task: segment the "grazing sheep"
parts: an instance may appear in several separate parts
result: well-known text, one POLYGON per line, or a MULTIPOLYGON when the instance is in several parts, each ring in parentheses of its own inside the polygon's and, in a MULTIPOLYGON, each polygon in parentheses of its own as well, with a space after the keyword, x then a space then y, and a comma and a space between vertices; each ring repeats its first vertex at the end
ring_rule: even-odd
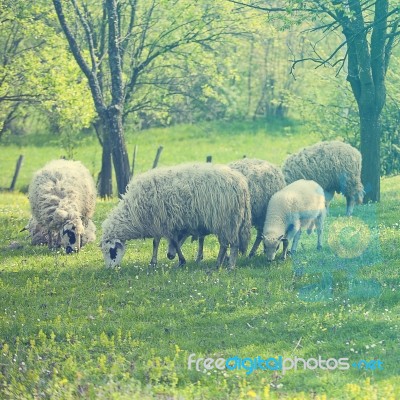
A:
POLYGON ((206 235, 212 233, 217 235, 220 245, 220 249, 217 261, 218 266, 222 264, 229 244, 231 249, 230 258, 230 267, 234 268, 238 250, 245 252, 250 238, 251 216, 248 186, 243 176, 227 167, 208 164, 186 164, 178 166, 154 169, 138 176, 131 180, 124 195, 117 206, 103 223, 103 234, 101 245, 106 265, 111 267, 119 264, 124 254, 126 240, 142 238, 153 238, 153 254, 150 264, 155 265, 157 261, 158 244, 162 236, 170 240, 177 246, 180 265, 186 262, 177 242, 179 233, 206 235))
MULTIPOLYGON (((257 229, 257 236, 248 257, 254 256, 262 239, 262 235, 268 203, 273 194, 286 186, 285 180, 282 171, 277 167, 267 161, 247 158, 242 159, 228 164, 229 167, 243 174, 247 181, 249 186, 252 221, 252 225, 257 229)), ((199 245, 196 262, 203 260, 203 252, 204 236, 199 236, 199 245)), ((168 248, 167 258, 172 259, 175 257, 176 250, 170 241, 168 248)), ((178 240, 178 245, 181 247, 188 235, 180 234, 178 240)))
POLYGON ((263 237, 265 253, 268 261, 273 261, 281 242, 283 242, 283 248, 282 259, 286 258, 289 241, 293 239, 291 251, 292 253, 296 252, 299 239, 303 228, 310 234, 315 226, 317 229, 318 237, 317 250, 322 248, 322 239, 323 225, 326 214, 324 190, 316 182, 309 180, 298 180, 273 195, 270 200, 267 211, 263 233, 263 237))
MULTIPOLYGON (((43 245, 49 243, 49 231, 39 224, 35 218, 31 217, 28 222, 28 224, 19 232, 28 231, 32 246, 33 245, 43 245)), ((58 239, 58 232, 51 232, 52 236, 53 236, 51 240, 53 244, 53 246, 57 248, 61 246, 61 244, 58 239)))
POLYGON ((341 193, 346 197, 347 205, 347 215, 350 216, 356 203, 362 203, 364 194, 364 190, 361 180, 361 155, 359 151, 348 144, 338 141, 331 141, 327 142, 322 142, 305 148, 295 154, 288 157, 282 168, 286 181, 288 184, 300 179, 305 179, 314 180, 324 189, 328 206, 330 200, 334 197, 334 192, 341 193))
MULTIPOLYGON (((25 230, 29 232, 29 236, 27 236, 31 238, 31 245, 49 245, 49 231, 37 222, 35 218, 31 217, 29 221, 27 226, 22 229, 21 232, 25 231, 25 230)), ((88 220, 84 227, 85 229, 82 235, 81 240, 81 248, 88 243, 94 241, 96 237, 95 234, 96 228, 92 220, 88 220)), ((61 243, 60 238, 58 232, 52 232, 52 237, 50 241, 53 247, 57 248, 61 247, 61 243)))
POLYGON ((245 158, 228 164, 230 168, 238 171, 244 175, 247 180, 249 187, 252 218, 252 225, 257 229, 257 236, 249 255, 250 258, 255 255, 258 247, 262 240, 262 235, 266 214, 268 204, 272 195, 286 186, 284 176, 280 168, 264 160, 252 159, 245 158))
POLYGON ((96 190, 94 182, 88 170, 78 161, 72 161, 60 159, 52 161, 47 164, 34 175, 29 187, 29 199, 32 213, 31 230, 36 241, 38 237, 42 236, 42 232, 47 232, 44 236, 47 241, 49 248, 63 246, 68 254, 75 250, 79 251, 82 245, 89 241, 95 241, 95 227, 91 219, 94 213, 96 198, 96 190))

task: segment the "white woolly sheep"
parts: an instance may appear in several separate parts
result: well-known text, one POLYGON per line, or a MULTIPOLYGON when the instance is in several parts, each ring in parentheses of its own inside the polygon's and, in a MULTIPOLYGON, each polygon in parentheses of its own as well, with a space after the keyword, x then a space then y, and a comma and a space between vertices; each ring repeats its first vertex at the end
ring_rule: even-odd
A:
MULTIPOLYGON (((52 236, 51 240, 49 242, 49 231, 37 222, 35 218, 31 217, 27 225, 20 231, 22 232, 26 230, 29 234, 28 237, 30 237, 32 245, 47 245, 50 243, 52 243, 53 248, 57 248, 61 247, 61 242, 59 232, 51 232, 52 236)), ((85 246, 86 244, 95 240, 96 236, 95 234, 96 228, 92 220, 88 220, 83 227, 85 228, 81 238, 81 247, 85 246)))
MULTIPOLYGON (((257 229, 257 236, 248 257, 254 256, 262 239, 262 233, 264 225, 267 207, 269 201, 272 195, 286 186, 285 180, 282 172, 280 168, 266 161, 257 159, 244 158, 228 164, 229 167, 243 174, 247 181, 249 186, 252 221, 252 225, 257 229)), ((199 236, 199 245, 196 262, 203 260, 203 252, 204 236, 199 236)), ((170 241, 168 248, 167 258, 174 259, 176 250, 170 241)), ((188 235, 179 235, 178 245, 181 247, 188 235)))
POLYGON ((125 251, 125 242, 130 239, 153 238, 153 254, 150 264, 155 265, 157 261, 158 244, 162 236, 170 240, 177 246, 180 265, 185 263, 184 257, 176 242, 179 233, 184 232, 188 234, 216 234, 220 244, 217 266, 222 265, 228 246, 230 246, 230 267, 234 268, 238 250, 245 252, 250 238, 251 216, 248 186, 245 177, 225 166, 205 164, 186 164, 173 167, 158 168, 139 175, 131 180, 124 195, 117 206, 103 223, 103 234, 101 245, 106 265, 111 267, 119 264, 125 251))
POLYGON ((347 215, 350 216, 356 203, 362 203, 364 195, 364 190, 361 180, 361 155, 359 151, 348 144, 338 141, 331 141, 327 142, 322 142, 305 148, 295 154, 289 156, 283 165, 282 169, 288 184, 300 179, 305 179, 314 180, 324 189, 327 202, 327 206, 334 195, 334 192, 341 193, 346 197, 347 205, 347 215))
POLYGON ((318 236, 317 249, 322 249, 322 236, 324 220, 326 215, 325 200, 324 192, 321 186, 315 182, 310 180, 298 180, 279 191, 272 196, 268 206, 263 233, 263 237, 265 253, 268 261, 274 260, 276 253, 279 248, 281 242, 283 242, 283 248, 282 259, 286 258, 289 241, 293 239, 291 252, 295 254, 302 229, 306 229, 309 234, 316 225, 318 236))
POLYGON ((84 242, 95 240, 95 227, 91 219, 94 213, 96 200, 96 188, 92 177, 87 169, 79 161, 59 160, 52 160, 35 174, 29 186, 29 196, 34 226, 35 220, 39 227, 36 233, 40 236, 40 230, 47 231, 47 239, 49 248, 60 245, 69 253, 75 250, 79 251, 84 242))

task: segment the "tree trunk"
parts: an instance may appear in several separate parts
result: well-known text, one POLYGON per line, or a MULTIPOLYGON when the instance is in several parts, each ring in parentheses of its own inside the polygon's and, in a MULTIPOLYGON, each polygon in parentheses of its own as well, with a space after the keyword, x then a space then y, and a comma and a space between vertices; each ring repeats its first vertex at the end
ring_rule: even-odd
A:
POLYGON ((99 194, 101 198, 106 198, 112 196, 112 171, 111 148, 111 144, 110 139, 108 135, 103 135, 102 152, 102 163, 100 175, 99 190, 99 194))
POLYGON ((108 108, 103 117, 104 130, 105 136, 103 137, 108 137, 111 145, 111 151, 117 183, 118 192, 120 196, 125 193, 127 184, 129 183, 130 177, 130 172, 129 159, 127 151, 123 133, 122 114, 120 110, 117 106, 113 106, 108 108))
POLYGON ((364 202, 372 201, 375 202, 380 201, 380 147, 381 127, 379 121, 379 115, 375 112, 366 112, 360 108, 360 131, 362 162, 362 172, 361 176, 365 191, 364 202))
POLYGON ((112 190, 112 170, 111 149, 111 145, 109 135, 105 135, 104 124, 101 119, 97 119, 93 125, 100 144, 102 148, 102 160, 101 169, 97 180, 98 192, 101 198, 111 197, 113 193, 112 190))

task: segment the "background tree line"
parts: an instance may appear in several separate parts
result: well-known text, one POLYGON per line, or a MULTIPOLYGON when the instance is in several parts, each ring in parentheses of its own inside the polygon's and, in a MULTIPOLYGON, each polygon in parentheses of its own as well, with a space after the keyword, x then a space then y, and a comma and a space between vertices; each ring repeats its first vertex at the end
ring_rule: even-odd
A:
POLYGON ((376 170, 382 174, 398 173, 400 168, 399 111, 399 79, 396 73, 400 60, 397 46, 398 38, 399 4, 395 1, 312 1, 240 2, 225 0, 202 0, 195 3, 188 0, 105 0, 101 2, 77 0, 27 3, 20 0, 0 0, 0 46, 2 55, 0 69, 0 140, 6 140, 7 134, 33 133, 41 129, 51 130, 67 146, 73 146, 74 133, 88 128, 96 133, 102 148, 102 166, 98 190, 102 196, 112 195, 112 164, 116 172, 118 192, 123 193, 130 176, 129 160, 124 142, 124 130, 135 130, 155 126, 220 119, 250 118, 295 118, 327 138, 342 137, 363 151, 367 160, 364 179, 372 179, 370 200, 379 200, 379 184, 376 180, 376 170), (355 44, 365 51, 364 56, 374 60, 380 57, 382 65, 362 78, 366 81, 350 82, 359 70, 360 51, 355 44), (375 80, 383 84, 384 94, 373 98, 360 91, 360 84, 371 85, 375 80), (360 120, 360 109, 365 106, 366 110, 374 109, 374 124, 360 120), (370 125, 377 124, 378 131, 370 133, 370 125), (371 163, 377 152, 379 163, 371 163))

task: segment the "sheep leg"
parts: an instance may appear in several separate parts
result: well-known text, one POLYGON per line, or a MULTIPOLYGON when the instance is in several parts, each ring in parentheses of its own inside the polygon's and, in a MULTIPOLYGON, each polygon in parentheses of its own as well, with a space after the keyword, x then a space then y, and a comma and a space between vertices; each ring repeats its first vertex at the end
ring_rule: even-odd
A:
POLYGON ((329 209, 330 203, 334 196, 335 191, 331 192, 327 191, 324 190, 325 201, 325 205, 328 216, 329 214, 329 209))
POLYGON ((224 245, 220 244, 219 255, 218 253, 217 262, 217 268, 219 268, 223 263, 226 255, 227 249, 227 245, 224 245))
POLYGON ((150 266, 155 267, 157 264, 158 250, 160 242, 160 238, 154 238, 153 241, 153 250, 152 257, 150 261, 150 266))
POLYGON ((254 256, 262 240, 262 232, 257 231, 257 236, 255 241, 250 252, 248 257, 250 258, 254 256))
POLYGON ((203 260, 203 256, 204 242, 205 237, 200 235, 198 241, 199 239, 198 251, 196 259, 197 264, 198 263, 202 260, 203 260))
POLYGON ((324 219, 323 221, 323 216, 319 216, 316 221, 317 233, 317 249, 320 250, 322 249, 322 241, 323 225, 324 219))
POLYGON ((61 234, 59 231, 57 234, 56 242, 54 246, 56 247, 54 248, 60 248, 61 246, 61 234))
POLYGON ((181 248, 178 242, 174 239, 173 238, 172 243, 177 251, 178 257, 178 265, 179 267, 184 265, 186 264, 186 260, 181 250, 181 248))
POLYGON ((188 237, 189 235, 185 233, 186 234, 179 234, 173 239, 169 240, 169 244, 167 254, 167 258, 172 261, 175 257, 177 253, 177 247, 181 248, 184 243, 188 237), (177 246, 173 245, 174 241, 179 245, 177 246))
POLYGON ((235 265, 238 254, 238 247, 236 246, 232 246, 231 244, 230 250, 229 265, 229 269, 231 269, 231 270, 235 268, 235 265))
POLYGON ((77 236, 77 252, 79 252, 81 248, 81 239, 82 241, 81 236, 80 234, 78 235, 77 236))
POLYGON ((51 250, 53 248, 52 233, 49 229, 48 231, 48 248, 51 250))
POLYGON ((351 216, 352 215, 355 203, 355 202, 351 196, 346 196, 347 209, 346 214, 347 216, 351 216))
POLYGON ((176 249, 174 245, 173 245, 171 240, 169 240, 167 253, 167 257, 169 260, 173 260, 175 258, 176 254, 176 249))
POLYGON ((296 233, 293 239, 292 247, 291 248, 291 253, 294 254, 297 250, 298 243, 302 232, 300 228, 296 233))
POLYGON ((283 250, 281 258, 283 260, 285 260, 287 256, 287 252, 289 241, 286 239, 281 240, 283 241, 283 250))

